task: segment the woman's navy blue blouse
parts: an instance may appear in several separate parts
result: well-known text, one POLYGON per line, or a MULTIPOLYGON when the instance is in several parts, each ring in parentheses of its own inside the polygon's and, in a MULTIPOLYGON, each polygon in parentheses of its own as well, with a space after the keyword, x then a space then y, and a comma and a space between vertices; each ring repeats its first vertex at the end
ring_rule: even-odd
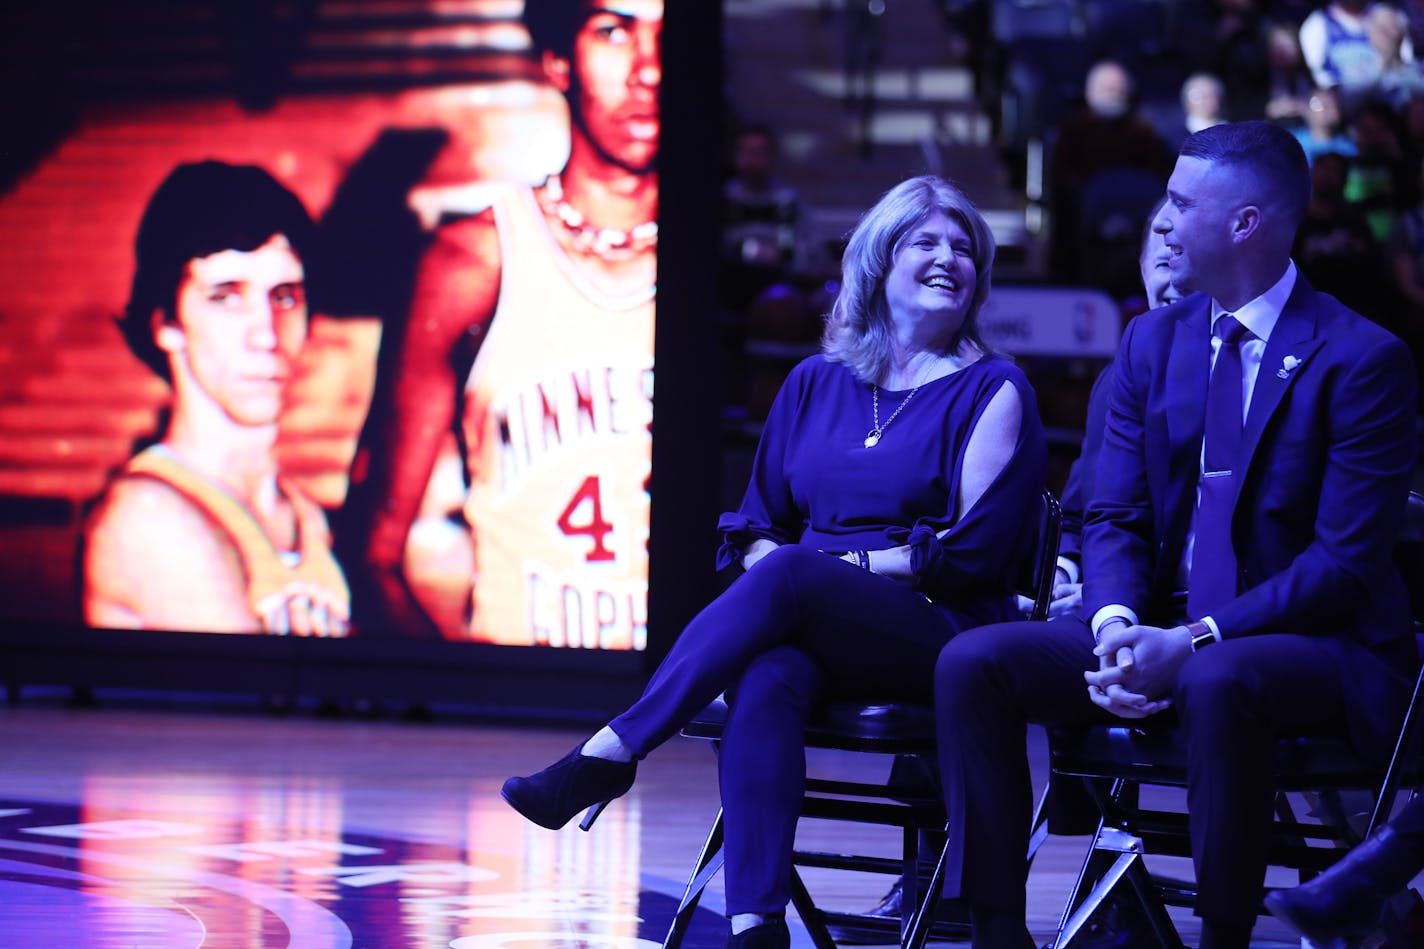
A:
POLYGON ((1046 468, 1046 445, 1032 388, 1020 369, 1001 357, 987 356, 954 373, 924 384, 887 427, 885 423, 911 392, 880 389, 878 410, 883 434, 875 448, 863 444, 872 426, 872 389, 844 366, 817 354, 793 368, 770 410, 756 454, 750 482, 738 512, 723 514, 718 525, 725 537, 717 557, 718 570, 738 562, 746 546, 757 537, 783 544, 796 543, 830 551, 911 546, 911 564, 920 591, 942 604, 1005 595, 1013 590, 1015 577, 1034 545, 1046 468), (968 512, 955 521, 955 504, 964 453, 974 427, 990 401, 1006 382, 1018 390, 1024 412, 1014 453, 1006 467, 968 512))

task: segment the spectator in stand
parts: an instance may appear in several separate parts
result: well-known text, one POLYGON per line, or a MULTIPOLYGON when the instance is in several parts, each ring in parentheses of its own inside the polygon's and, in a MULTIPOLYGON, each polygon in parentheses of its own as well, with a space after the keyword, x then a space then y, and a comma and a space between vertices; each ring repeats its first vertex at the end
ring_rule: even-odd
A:
MULTIPOLYGON (((1303 54, 1317 87, 1337 89, 1341 94, 1343 106, 1348 110, 1353 107, 1357 98, 1367 93, 1379 77, 1382 66, 1380 53, 1371 42, 1368 30, 1368 19, 1373 8, 1381 5, 1365 0, 1333 0, 1325 6, 1312 12, 1301 24, 1299 36, 1303 54)), ((1400 51, 1403 61, 1410 62, 1414 59, 1412 43, 1405 39, 1400 51)))
POLYGON ((1305 64, 1299 41, 1298 29, 1289 23, 1277 21, 1266 28, 1266 47, 1268 67, 1268 96, 1264 109, 1265 118, 1293 127, 1304 123, 1314 86, 1309 69, 1305 64))
POLYGON ((1215 0, 1215 27, 1213 33, 1213 50, 1205 63, 1206 71, 1221 78, 1226 86, 1226 98, 1239 105, 1263 103, 1269 76, 1269 63, 1263 10, 1257 0, 1215 0))
POLYGON ((1400 184, 1405 175, 1402 149, 1395 127, 1396 119, 1391 109, 1382 102, 1369 102, 1362 106, 1349 127, 1357 151, 1345 187, 1345 199, 1364 213, 1374 239, 1381 245, 1388 241, 1399 206, 1400 184))
POLYGON ((1401 300, 1398 324, 1394 329, 1408 343, 1415 354, 1416 365, 1424 367, 1424 162, 1415 161, 1416 181, 1413 187, 1414 204, 1398 213, 1386 250, 1401 300))
POLYGON ((1292 257, 1308 281, 1319 291, 1333 295, 1343 303, 1378 324, 1390 308, 1392 278, 1383 263, 1384 258, 1363 213, 1345 198, 1345 187, 1350 173, 1350 158, 1328 151, 1318 156, 1311 169, 1311 199, 1295 239, 1292 257))
POLYGON ((1263 0, 1264 5, 1268 7, 1270 16, 1277 21, 1291 23, 1297 31, 1300 25, 1311 12, 1324 5, 1324 0, 1263 0))
MULTIPOLYGON (((1403 156, 1402 165, 1407 170, 1416 168, 1420 160, 1424 160, 1424 94, 1411 97, 1398 111, 1397 129, 1403 156)), ((1407 194, 1415 182, 1407 177, 1405 182, 1407 194)), ((1412 202, 1412 196, 1403 203, 1407 206, 1412 202)))
POLYGON ((1160 178, 1164 185, 1171 167, 1173 153, 1158 131, 1135 108, 1133 79, 1123 65, 1109 59, 1094 64, 1086 75, 1083 107, 1063 121, 1051 148, 1047 176, 1051 216, 1050 269, 1057 280, 1077 283, 1081 278, 1078 248, 1081 191, 1092 179, 1104 172, 1131 168, 1160 178))
POLYGON ((1405 14, 1409 27, 1409 35, 1411 43, 1417 48, 1424 48, 1424 0, 1400 0, 1398 5, 1405 14))
POLYGON ((1370 95, 1372 99, 1382 101, 1394 110, 1400 109, 1411 97, 1424 93, 1424 72, 1416 61, 1405 59, 1403 55, 1404 44, 1409 40, 1409 20, 1403 12, 1393 7, 1378 5, 1370 9, 1366 23, 1370 42, 1380 57, 1380 70, 1370 95))
POLYGON ((798 192, 775 175, 780 148, 774 132, 763 124, 747 124, 737 131, 732 150, 733 175, 723 185, 722 267, 723 307, 743 312, 758 293, 789 278, 796 264, 799 228, 802 222, 802 202, 798 192))
POLYGON ((1180 98, 1183 115, 1183 122, 1171 144, 1177 147, 1190 135, 1205 128, 1227 122, 1225 114, 1226 88, 1221 79, 1211 73, 1199 72, 1191 75, 1182 83, 1180 98))
POLYGON ((1318 156, 1327 153, 1332 153, 1346 157, 1353 157, 1357 150, 1353 141, 1345 131, 1342 121, 1338 94, 1333 88, 1319 88, 1311 95, 1305 116, 1305 125, 1292 131, 1304 149, 1308 162, 1313 163, 1318 156))

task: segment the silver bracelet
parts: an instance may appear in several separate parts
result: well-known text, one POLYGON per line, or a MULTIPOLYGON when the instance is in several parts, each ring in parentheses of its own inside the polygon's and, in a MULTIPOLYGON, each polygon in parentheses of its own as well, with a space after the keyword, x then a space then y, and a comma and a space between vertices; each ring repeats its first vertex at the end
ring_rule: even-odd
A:
POLYGON ((858 549, 854 551, 858 565, 867 571, 871 571, 869 552, 863 549, 858 549))

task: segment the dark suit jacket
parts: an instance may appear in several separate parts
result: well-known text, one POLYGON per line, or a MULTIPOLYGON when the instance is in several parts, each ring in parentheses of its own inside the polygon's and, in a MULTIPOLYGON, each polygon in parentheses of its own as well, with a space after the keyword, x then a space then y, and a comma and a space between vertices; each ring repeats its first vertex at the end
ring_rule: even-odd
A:
MULTIPOLYGON (((1224 639, 1267 632, 1288 632, 1352 640, 1383 656, 1414 654, 1407 593, 1390 555, 1402 521, 1416 454, 1414 431, 1416 375, 1410 354, 1402 341, 1312 287, 1300 276, 1266 347, 1244 427, 1231 535, 1238 562, 1237 597, 1212 613, 1224 639)), ((1114 364, 1105 435, 1084 534, 1085 617, 1114 602, 1130 606, 1145 623, 1175 621, 1170 604, 1195 503, 1210 358, 1210 298, 1200 292, 1167 307, 1140 315, 1127 327, 1114 364)))
MULTIPOLYGON (((1372 645, 1408 632, 1408 604, 1403 584, 1389 557, 1400 527, 1414 461, 1414 367, 1404 343, 1299 279, 1266 348, 1245 425, 1232 530, 1238 561, 1238 597, 1213 616, 1226 638, 1268 631, 1346 634, 1372 645)), ((1091 613, 1113 602, 1159 618, 1175 583, 1195 500, 1210 357, 1210 298, 1199 293, 1169 307, 1138 316, 1127 328, 1117 357, 1093 501, 1088 508, 1085 542, 1088 564, 1085 604, 1091 613)))
POLYGON ((1085 511, 1091 496, 1103 439, 1112 366, 1110 361, 1100 372, 1092 385, 1087 405, 1084 434, 1079 457, 1071 465, 1064 487, 1061 501, 1062 517, 1059 556, 1069 558, 1081 564, 1082 536, 1085 511))

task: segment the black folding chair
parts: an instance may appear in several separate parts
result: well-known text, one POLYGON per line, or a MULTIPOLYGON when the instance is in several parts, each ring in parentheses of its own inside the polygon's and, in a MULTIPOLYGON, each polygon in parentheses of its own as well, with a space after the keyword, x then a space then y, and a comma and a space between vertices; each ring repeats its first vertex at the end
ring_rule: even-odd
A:
MULTIPOLYGON (((827 925, 852 925, 861 930, 885 929, 887 942, 898 941, 906 949, 920 949, 928 937, 939 895, 943 853, 930 886, 920 887, 916 870, 920 830, 943 831, 947 823, 941 798, 935 793, 914 794, 888 781, 876 783, 822 779, 808 775, 801 817, 873 824, 901 828, 903 841, 901 859, 797 849, 793 853, 792 902, 818 949, 836 949, 827 925), (801 866, 904 875, 906 915, 897 924, 878 917, 824 910, 817 906, 798 871, 801 866)), ((831 703, 816 711, 805 732, 806 748, 920 758, 932 767, 936 755, 932 708, 904 702, 874 703, 831 703)), ((1052 592, 1062 514, 1057 500, 1045 490, 1037 547, 1018 584, 1034 601, 1032 618, 1046 619, 1052 592)), ((706 886, 723 865, 723 815, 718 811, 664 943, 665 949, 678 949, 706 886)), ((681 730, 683 735, 720 744, 727 706, 717 701, 681 730)), ((1036 814, 1034 836, 1028 860, 1047 834, 1036 814)))
MULTIPOLYGON (((1053 949, 1066 948, 1110 893, 1128 883, 1126 895, 1142 909, 1158 946, 1179 949, 1183 945, 1165 907, 1194 905, 1196 883, 1149 872, 1143 863, 1145 854, 1190 857, 1186 813, 1142 807, 1140 791, 1143 786, 1186 787, 1186 742, 1178 728, 1116 724, 1050 730, 1050 765, 1054 775, 1083 777, 1103 817, 1061 919, 1053 949)), ((1416 739, 1421 711, 1419 699, 1424 676, 1422 669, 1386 769, 1366 766, 1342 737, 1290 738, 1277 743, 1275 763, 1277 795, 1270 865, 1295 869, 1305 881, 1335 862, 1346 850, 1388 819, 1401 787, 1417 788, 1421 780, 1416 739), (1374 805, 1366 830, 1359 836, 1341 819, 1309 822, 1297 818, 1288 795, 1298 792, 1360 791, 1370 792, 1374 805)), ((1410 494, 1404 531, 1393 554, 1405 577, 1413 604, 1414 627, 1424 650, 1424 495, 1410 494)), ((1393 944, 1404 947, 1396 920, 1386 920, 1386 930, 1394 929, 1393 944)))

